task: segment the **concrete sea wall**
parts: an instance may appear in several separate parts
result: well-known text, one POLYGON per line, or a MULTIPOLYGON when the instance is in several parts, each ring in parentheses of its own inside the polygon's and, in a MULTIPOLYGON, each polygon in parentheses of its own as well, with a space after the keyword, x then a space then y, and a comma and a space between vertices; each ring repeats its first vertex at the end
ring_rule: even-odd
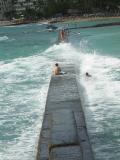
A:
POLYGON ((81 104, 79 92, 76 79, 76 75, 74 65, 70 64, 65 64, 67 65, 62 65, 62 70, 66 72, 67 73, 63 75, 53 76, 51 78, 46 104, 43 122, 41 130, 40 137, 38 145, 37 154, 36 160, 93 160, 94 158, 89 139, 86 126, 84 115, 81 104))

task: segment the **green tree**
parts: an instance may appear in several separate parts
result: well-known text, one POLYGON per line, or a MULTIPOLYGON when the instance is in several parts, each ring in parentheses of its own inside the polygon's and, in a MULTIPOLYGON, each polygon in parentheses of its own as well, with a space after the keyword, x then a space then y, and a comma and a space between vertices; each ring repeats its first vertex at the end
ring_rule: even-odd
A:
POLYGON ((26 8, 26 9, 23 13, 25 19, 33 20, 36 19, 37 15, 37 13, 34 9, 28 8, 26 8))

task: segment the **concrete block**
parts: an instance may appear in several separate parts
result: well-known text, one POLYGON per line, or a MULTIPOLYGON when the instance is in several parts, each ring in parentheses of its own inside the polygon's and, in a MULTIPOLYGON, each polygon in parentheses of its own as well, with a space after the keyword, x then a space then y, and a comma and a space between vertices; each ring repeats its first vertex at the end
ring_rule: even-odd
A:
POLYGON ((83 160, 94 160, 94 159, 91 147, 88 141, 82 142, 82 145, 81 146, 83 151, 82 155, 83 153, 83 160))
POLYGON ((81 104, 76 78, 76 74, 75 72, 74 65, 68 64, 63 64, 62 66, 62 70, 68 73, 64 75, 54 76, 51 77, 51 79, 48 94, 46 104, 45 112, 41 131, 39 143, 38 147, 37 160, 94 160, 94 159, 89 139, 87 132, 84 115, 81 104))
POLYGON ((39 149, 38 147, 37 160, 43 160, 41 159, 48 160, 49 154, 49 149, 47 141, 45 144, 45 142, 41 142, 40 145, 39 149))
POLYGON ((79 136, 78 140, 79 138, 80 145, 82 150, 83 160, 94 160, 94 158, 91 146, 87 132, 87 131, 86 127, 80 127, 82 128, 77 128, 78 138, 79 136))
POLYGON ((50 156, 50 160, 82 160, 82 155, 81 154, 80 147, 78 146, 68 146, 66 147, 61 147, 53 148, 51 151, 50 156))
POLYGON ((51 133, 50 148, 57 146, 72 145, 74 145, 78 143, 77 136, 75 121, 74 116, 72 111, 66 110, 61 110, 58 112, 54 112, 52 115, 52 120, 51 133))
POLYGON ((79 112, 74 112, 75 119, 77 127, 78 128, 85 127, 86 126, 85 121, 84 115, 83 112, 81 112, 77 111, 79 112))
POLYGON ((49 139, 50 135, 50 130, 48 129, 43 129, 41 133, 41 137, 47 139, 49 139))
POLYGON ((53 76, 51 80, 50 87, 48 94, 48 101, 52 102, 57 101, 66 101, 71 99, 72 100, 81 98, 79 96, 79 94, 76 81, 76 77, 64 76, 61 77, 53 76))
POLYGON ((82 112, 81 108, 81 104, 79 99, 77 100, 73 100, 63 101, 59 102, 61 101, 53 102, 51 102, 47 103, 47 110, 49 113, 52 112, 62 109, 66 109, 74 111, 78 112, 76 111, 78 111, 82 112))
POLYGON ((60 124, 74 124, 75 122, 74 116, 72 111, 70 110, 62 109, 58 111, 52 113, 51 116, 52 126, 60 124))
POLYGON ((49 114, 44 114, 43 124, 42 125, 42 129, 49 129, 50 128, 51 118, 50 120, 51 116, 50 118, 49 114))
POLYGON ((81 128, 77 128, 77 131, 79 139, 81 142, 86 141, 88 141, 88 137, 86 127, 79 127, 81 128))

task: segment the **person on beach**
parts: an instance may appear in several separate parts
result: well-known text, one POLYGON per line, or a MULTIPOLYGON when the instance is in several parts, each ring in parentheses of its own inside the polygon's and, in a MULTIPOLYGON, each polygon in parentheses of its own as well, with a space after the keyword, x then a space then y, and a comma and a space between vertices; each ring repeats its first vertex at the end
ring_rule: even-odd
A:
POLYGON ((63 74, 61 72, 61 68, 60 68, 58 63, 56 63, 53 69, 53 73, 54 75, 58 75, 63 74))

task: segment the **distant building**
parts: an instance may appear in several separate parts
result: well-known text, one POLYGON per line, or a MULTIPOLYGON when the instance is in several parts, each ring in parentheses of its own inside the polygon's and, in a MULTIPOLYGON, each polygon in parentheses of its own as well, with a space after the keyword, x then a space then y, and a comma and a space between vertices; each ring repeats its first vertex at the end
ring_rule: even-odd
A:
POLYGON ((6 20, 7 18, 7 14, 9 14, 11 12, 12 8, 12 0, 0 0, 0 20, 6 20))

